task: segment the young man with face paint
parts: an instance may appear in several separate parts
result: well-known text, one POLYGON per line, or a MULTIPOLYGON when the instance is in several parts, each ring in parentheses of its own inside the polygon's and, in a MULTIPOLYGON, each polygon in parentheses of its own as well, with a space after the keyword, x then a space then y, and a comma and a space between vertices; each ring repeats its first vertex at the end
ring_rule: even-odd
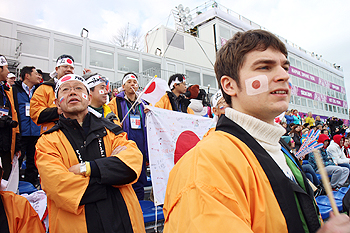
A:
POLYGON ((15 153, 19 156, 21 155, 20 146, 20 137, 18 124, 17 113, 14 103, 13 96, 12 88, 7 87, 5 84, 6 79, 9 72, 8 68, 8 64, 4 55, 0 55, 0 156, 2 160, 3 168, 4 172, 3 177, 6 181, 8 179, 11 172, 12 166, 11 164, 15 153))
POLYGON ((40 127, 34 123, 30 117, 30 99, 32 98, 33 94, 38 87, 40 83, 41 79, 39 75, 34 66, 26 66, 21 69, 20 75, 21 77, 21 81, 15 81, 15 83, 12 87, 15 106, 18 116, 21 138, 21 145, 22 155, 19 160, 19 164, 21 165, 24 155, 26 156, 25 180, 31 183, 35 186, 39 185, 38 171, 35 165, 34 157, 35 151, 35 145, 40 135, 40 127))
POLYGON ((139 178, 137 182, 133 184, 133 187, 139 200, 144 200, 144 187, 147 181, 146 168, 146 163, 148 160, 147 135, 146 125, 145 123, 146 113, 150 110, 145 107, 147 104, 145 101, 141 100, 133 106, 137 98, 136 92, 138 91, 138 77, 133 73, 126 73, 122 80, 122 87, 124 90, 117 94, 116 98, 112 99, 108 105, 111 109, 118 117, 122 123, 122 128, 127 134, 129 140, 134 140, 143 155, 143 164, 141 173, 139 178))
POLYGON ((83 78, 73 74, 62 76, 57 83, 55 91, 57 107, 62 111, 57 124, 52 128, 44 133, 39 139, 36 146, 36 162, 40 175, 42 187, 48 198, 49 224, 49 231, 53 233, 64 232, 145 232, 142 213, 139 203, 133 190, 131 184, 137 180, 140 174, 142 165, 142 155, 134 142, 127 139, 126 133, 117 125, 103 118, 99 118, 88 112, 88 105, 92 102, 89 93, 89 88, 83 78))
MULTIPOLYGON (((61 112, 57 107, 54 102, 55 97, 54 90, 56 84, 59 79, 65 75, 74 73, 74 60, 72 56, 64 54, 58 57, 56 61, 55 71, 50 74, 52 78, 50 80, 43 82, 41 86, 37 90, 34 94, 30 102, 30 115, 32 119, 36 124, 41 126, 41 134, 54 126, 58 119, 58 117, 61 112)), ((90 70, 84 68, 84 72, 89 72, 90 70)))
POLYGON ((169 86, 171 91, 166 93, 155 105, 155 107, 171 110, 176 111, 192 114, 194 114, 193 110, 188 107, 190 103, 190 101, 189 100, 185 98, 184 94, 186 93, 186 80, 183 74, 173 74, 169 79, 168 84, 169 86))
POLYGON ((336 229, 340 232, 350 232, 350 219, 344 215, 334 216, 322 227, 312 192, 296 158, 281 146, 280 139, 286 130, 274 121, 275 117, 287 110, 290 96, 287 53, 285 45, 272 33, 261 30, 252 30, 245 32, 239 32, 222 47, 218 53, 215 65, 215 72, 226 102, 230 107, 225 108, 225 115, 220 117, 215 131, 201 141, 191 150, 183 156, 170 172, 164 206, 165 227, 163 232, 257 232, 261 233, 268 232, 331 232, 336 229))
POLYGON ((85 79, 90 90, 91 99, 91 103, 89 106, 89 111, 98 117, 103 117, 109 119, 113 122, 119 125, 120 125, 120 122, 118 118, 112 111, 108 105, 106 105, 108 94, 106 82, 107 82, 106 78, 103 77, 97 73, 90 73, 83 75, 84 80, 85 79))

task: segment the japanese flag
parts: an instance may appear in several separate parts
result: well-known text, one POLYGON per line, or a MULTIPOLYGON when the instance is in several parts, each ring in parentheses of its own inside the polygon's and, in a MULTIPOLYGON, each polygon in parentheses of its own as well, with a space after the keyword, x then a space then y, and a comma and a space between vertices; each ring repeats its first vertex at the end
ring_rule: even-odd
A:
POLYGON ((154 78, 153 82, 147 87, 143 94, 141 98, 146 101, 150 103, 154 106, 161 98, 166 92, 166 91, 170 91, 166 81, 160 78, 154 78))

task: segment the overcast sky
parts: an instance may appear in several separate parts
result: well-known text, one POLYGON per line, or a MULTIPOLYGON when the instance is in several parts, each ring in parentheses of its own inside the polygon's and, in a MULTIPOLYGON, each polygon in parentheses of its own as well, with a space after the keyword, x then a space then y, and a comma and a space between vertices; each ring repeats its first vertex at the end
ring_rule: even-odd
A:
MULTIPOLYGON (((76 0, 72 1, 62 0, 58 1, 20 0, 0 0, 0 17, 79 36, 83 26, 89 30, 89 38, 100 41, 110 42, 113 35, 117 33, 118 29, 129 23, 130 28, 141 28, 141 35, 155 27, 164 24, 173 25, 173 20, 169 15, 171 10, 180 3, 193 9, 198 6, 203 5, 205 1, 192 0, 182 1, 158 0, 133 0, 127 1, 113 0, 102 0, 98 1, 86 0, 76 0)), ((350 104, 350 17, 349 11, 350 7, 350 0, 334 0, 330 1, 322 0, 270 0, 266 1, 250 0, 219 0, 218 3, 228 8, 309 51, 321 55, 325 60, 343 67, 348 100, 350 104)))

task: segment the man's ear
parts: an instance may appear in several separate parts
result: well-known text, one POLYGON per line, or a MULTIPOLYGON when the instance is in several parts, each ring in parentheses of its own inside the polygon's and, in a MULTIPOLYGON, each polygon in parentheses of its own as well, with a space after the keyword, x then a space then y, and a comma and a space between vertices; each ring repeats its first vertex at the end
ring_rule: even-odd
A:
POLYGON ((223 91, 228 95, 232 96, 236 96, 238 92, 238 88, 237 84, 235 80, 228 76, 225 75, 221 77, 220 81, 223 91))
POLYGON ((57 108, 61 109, 60 108, 60 103, 58 99, 56 98, 54 101, 55 105, 56 103, 57 108))
POLYGON ((89 104, 87 105, 91 105, 92 97, 91 90, 90 93, 88 96, 88 102, 89 104))

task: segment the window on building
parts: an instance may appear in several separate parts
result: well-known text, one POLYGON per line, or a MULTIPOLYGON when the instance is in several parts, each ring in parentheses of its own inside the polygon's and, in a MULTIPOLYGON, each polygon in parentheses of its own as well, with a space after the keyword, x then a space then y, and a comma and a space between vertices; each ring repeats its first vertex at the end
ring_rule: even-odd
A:
POLYGON ((301 104, 302 106, 306 106, 306 99, 305 98, 301 98, 301 104))
POLYGON ((301 60, 300 62, 297 58, 296 63, 297 68, 302 69, 302 65, 301 60))
POLYGON ((161 64, 155 62, 144 60, 142 62, 142 71, 143 75, 147 75, 153 77, 156 75, 157 75, 157 77, 161 78, 161 64))
POLYGON ((215 76, 204 74, 203 75, 203 86, 204 86, 208 87, 206 86, 210 85, 210 87, 215 88, 217 88, 217 81, 215 77, 215 76))
POLYGON ((313 108, 314 106, 313 105, 313 101, 311 99, 308 99, 307 103, 308 101, 308 106, 309 108, 313 108))
POLYGON ((295 104, 297 105, 301 105, 301 102, 300 97, 296 96, 295 95, 294 101, 295 99, 295 104))
POLYGON ((321 110, 323 110, 323 103, 322 102, 318 102, 318 106, 319 104, 318 108, 321 110))
POLYGON ((337 107, 338 114, 339 113, 341 113, 340 107, 337 107))
POLYGON ((318 103, 315 99, 313 102, 314 108, 318 109, 316 108, 318 108, 318 103))
POLYGON ((326 104, 324 104, 324 107, 325 111, 328 111, 328 105, 326 104))
POLYGON ((340 97, 339 98, 339 93, 337 92, 335 92, 335 97, 339 99, 340 97))
POLYGON ((311 89, 311 85, 309 81, 305 81, 305 86, 307 89, 311 89))
POLYGON ((333 106, 333 112, 337 112, 336 106, 333 106))
POLYGON ((296 62, 295 59, 291 57, 289 57, 289 59, 290 65, 295 67, 296 65, 295 66, 296 62))
POLYGON ((306 72, 308 72, 309 68, 307 64, 305 63, 303 63, 303 70, 306 72))
POLYGON ((49 38, 45 38, 37 36, 27 34, 20 32, 17 33, 17 38, 22 41, 22 53, 36 55, 44 57, 48 57, 49 55, 49 38))
POLYGON ((344 108, 341 108, 341 113, 344 114, 344 108))
POLYGON ((67 42, 57 41, 55 39, 54 44, 54 58, 56 58, 63 54, 66 54, 71 55, 76 63, 82 63, 82 45, 72 44, 67 42))
POLYGON ((335 97, 335 91, 334 90, 330 90, 330 93, 332 97, 335 97))
POLYGON ((114 69, 114 53, 101 50, 100 49, 90 48, 90 65, 100 67, 111 69, 114 69))
POLYGON ((167 44, 169 44, 171 40, 171 42, 170 46, 172 46, 180 49, 184 49, 184 36, 179 34, 180 33, 173 32, 175 31, 166 30, 166 34, 167 44))
POLYGON ((316 85, 316 91, 319 93, 321 93, 321 86, 320 85, 316 85))
POLYGON ((313 65, 309 65, 309 72, 310 74, 314 74, 314 70, 312 66, 313 65))
POLYGON ((190 85, 194 85, 196 84, 201 85, 200 78, 200 73, 188 70, 186 70, 186 83, 188 83, 190 85))
POLYGON ((316 91, 316 84, 315 83, 311 83, 311 90, 316 91))
POLYGON ((299 79, 299 86, 303 88, 305 87, 305 81, 303 79, 299 78, 298 81, 299 79))
POLYGON ((224 27, 221 25, 219 27, 220 33, 220 37, 222 37, 226 39, 230 39, 231 38, 230 31, 228 28, 224 27))
POLYGON ((344 109, 346 115, 348 115, 348 110, 346 109, 344 109))
POLYGON ((294 102, 294 96, 292 95, 290 99, 290 102, 289 103, 293 104, 294 102))
POLYGON ((314 67, 314 75, 315 75, 319 77, 319 72, 317 67, 314 67))
POLYGON ((292 75, 291 74, 292 84, 292 85, 296 85, 297 87, 298 83, 298 78, 296 76, 292 75))
POLYGON ((139 71, 139 59, 135 57, 130 56, 121 54, 118 54, 118 70, 128 72, 133 72, 138 73, 139 71))

